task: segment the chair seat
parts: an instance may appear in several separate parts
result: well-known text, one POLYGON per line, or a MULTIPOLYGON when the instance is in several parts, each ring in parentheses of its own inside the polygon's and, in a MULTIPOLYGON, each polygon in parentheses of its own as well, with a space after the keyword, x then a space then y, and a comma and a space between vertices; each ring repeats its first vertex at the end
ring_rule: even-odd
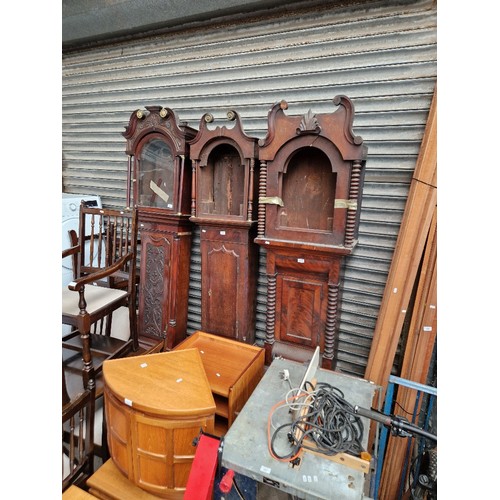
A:
MULTIPOLYGON (((127 291, 112 288, 108 288, 94 285, 87 285, 85 288, 85 299, 87 303, 86 311, 92 315, 100 309, 108 306, 120 300, 127 295, 127 291)), ((68 289, 69 288, 62 288, 62 314, 69 316, 78 316, 80 312, 79 303, 79 293, 68 289)))

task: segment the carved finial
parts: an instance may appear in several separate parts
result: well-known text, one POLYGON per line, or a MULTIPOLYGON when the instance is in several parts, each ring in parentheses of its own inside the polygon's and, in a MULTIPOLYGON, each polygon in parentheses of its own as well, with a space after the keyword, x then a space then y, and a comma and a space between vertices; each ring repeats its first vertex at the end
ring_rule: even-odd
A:
POLYGON ((168 115, 168 110, 164 108, 162 108, 159 113, 160 117, 162 118, 166 118, 168 115))
POLYGON ((279 104, 280 108, 283 110, 287 110, 288 108, 288 104, 285 100, 281 100, 279 104))
POLYGON ((140 109, 136 111, 136 117, 139 119, 143 119, 145 116, 144 112, 140 109))
POLYGON ((208 113, 206 113, 203 118, 206 123, 212 123, 214 120, 214 116, 212 114, 208 113))
POLYGON ((235 111, 231 110, 230 109, 227 113, 227 117, 230 121, 234 121, 237 117, 237 115, 235 111))
POLYGON ((302 118, 300 124, 298 129, 297 127, 297 134, 301 134, 306 132, 321 133, 321 128, 319 124, 315 114, 314 115, 310 109, 302 118))

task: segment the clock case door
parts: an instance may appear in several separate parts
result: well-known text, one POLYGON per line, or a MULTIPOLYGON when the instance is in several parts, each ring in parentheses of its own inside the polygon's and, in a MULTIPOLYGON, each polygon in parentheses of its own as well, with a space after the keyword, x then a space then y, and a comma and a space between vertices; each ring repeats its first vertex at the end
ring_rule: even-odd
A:
POLYGON ((191 221, 200 227, 202 291, 201 303, 203 331, 249 343, 254 343, 255 334, 256 277, 258 272, 258 246, 254 243, 257 225, 257 185, 258 175, 257 156, 257 139, 249 137, 244 133, 238 113, 230 110, 226 117, 235 124, 229 128, 225 126, 208 127, 215 119, 208 113, 201 118, 198 135, 190 143, 190 153, 193 164, 192 214, 191 221))
POLYGON ((147 344, 149 340, 163 343, 163 349, 170 350, 186 337, 192 225, 189 220, 191 197, 191 166, 189 158, 189 142, 196 134, 196 130, 179 121, 175 112, 169 108, 157 106, 148 106, 145 111, 139 109, 133 112, 123 135, 127 140, 126 152, 129 159, 129 178, 127 196, 127 204, 133 203, 138 210, 140 244, 140 266, 138 328, 140 340, 147 344))
POLYGON ((255 241, 266 250, 268 287, 265 348, 267 365, 278 355, 299 360, 307 359, 314 348, 320 346, 323 367, 333 369, 335 365, 339 309, 343 270, 343 258, 352 252, 357 242, 360 209, 367 149, 360 137, 352 133, 354 106, 346 96, 338 96, 333 100, 338 109, 332 113, 288 116, 283 112, 289 107, 285 101, 275 104, 268 114, 268 134, 259 143, 260 181, 258 235, 255 241))

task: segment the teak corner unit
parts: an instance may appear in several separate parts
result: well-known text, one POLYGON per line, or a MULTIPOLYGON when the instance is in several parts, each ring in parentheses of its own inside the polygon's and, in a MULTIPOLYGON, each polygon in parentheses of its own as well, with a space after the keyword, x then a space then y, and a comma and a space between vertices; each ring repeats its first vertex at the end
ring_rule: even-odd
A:
POLYGON ((194 349, 165 352, 106 361, 103 366, 105 407, 109 450, 114 463, 123 475, 139 487, 158 496, 169 498, 185 489, 196 451, 194 441, 200 432, 214 433, 215 403, 199 351, 194 349))
POLYGON ((256 279, 258 272, 258 247, 254 242, 257 226, 257 197, 258 193, 257 138, 248 137, 243 131, 239 115, 234 111, 228 111, 228 119, 234 121, 234 127, 218 126, 210 129, 208 125, 214 121, 213 116, 207 113, 201 118, 198 135, 190 142, 190 154, 193 166, 192 209, 191 221, 200 227, 201 266, 202 283, 201 302, 201 326, 204 331, 252 344, 255 336, 256 279))
POLYGON ((138 210, 140 244, 140 276, 138 330, 140 339, 164 340, 164 350, 169 350, 186 336, 192 224, 189 222, 191 197, 191 167, 189 159, 189 142, 196 134, 196 130, 179 121, 172 109, 158 106, 148 106, 145 111, 139 109, 133 112, 123 135, 127 140, 126 152, 129 159, 129 173, 127 197, 127 205, 133 204, 138 210))
POLYGON ((288 116, 283 112, 289 107, 285 101, 275 104, 269 112, 267 136, 259 141, 260 178, 258 236, 255 241, 266 250, 268 287, 265 347, 267 365, 276 354, 300 361, 319 344, 324 368, 335 369, 339 306, 342 284, 342 259, 351 253, 356 245, 367 148, 360 137, 352 133, 354 110, 352 102, 346 96, 337 96, 333 103, 339 107, 332 113, 288 116))

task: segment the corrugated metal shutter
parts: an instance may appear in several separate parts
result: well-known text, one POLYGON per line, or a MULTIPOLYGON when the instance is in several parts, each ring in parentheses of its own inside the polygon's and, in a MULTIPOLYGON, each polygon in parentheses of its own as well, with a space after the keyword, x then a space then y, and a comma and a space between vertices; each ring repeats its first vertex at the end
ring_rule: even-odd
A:
MULTIPOLYGON (((379 309, 436 80, 436 3, 424 0, 413 2, 381 2, 294 12, 291 8, 278 17, 256 18, 234 24, 226 23, 63 55, 63 183, 65 192, 99 194, 105 206, 125 206, 127 161, 122 133, 133 110, 148 105, 164 105, 176 110, 181 120, 196 128, 203 113, 210 112, 218 119, 224 119, 229 108, 239 111, 247 134, 260 138, 266 136, 267 114, 272 104, 283 99, 289 103, 288 114, 334 112, 333 98, 341 93, 349 96, 355 104, 354 132, 362 137, 369 148, 362 207, 358 247, 346 261, 345 282, 341 307, 338 369, 362 377, 366 366, 379 309)), ((193 243, 189 313, 189 333, 201 327, 199 235, 195 234, 193 243)), ((264 339, 266 299, 265 255, 261 252, 256 337, 264 339)))

